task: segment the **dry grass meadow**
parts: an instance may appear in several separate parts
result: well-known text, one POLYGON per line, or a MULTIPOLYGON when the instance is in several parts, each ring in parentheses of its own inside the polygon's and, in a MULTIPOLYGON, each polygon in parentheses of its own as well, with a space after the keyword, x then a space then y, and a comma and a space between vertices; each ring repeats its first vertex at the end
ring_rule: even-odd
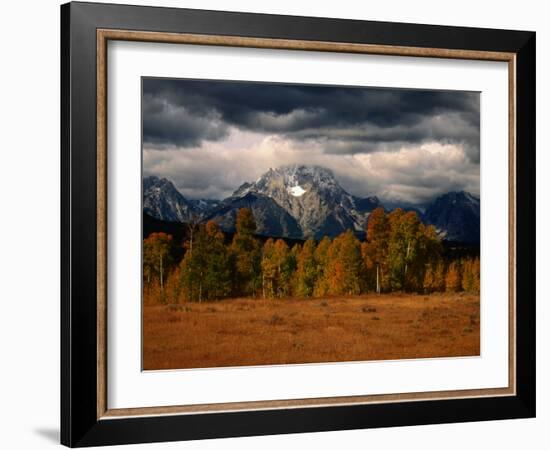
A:
POLYGON ((393 294, 377 295, 373 294, 348 298, 264 300, 252 299, 231 299, 211 303, 156 306, 145 306, 143 320, 143 370, 196 368, 325 362, 467 356, 480 355, 479 295, 457 294, 437 294, 427 295, 393 294))

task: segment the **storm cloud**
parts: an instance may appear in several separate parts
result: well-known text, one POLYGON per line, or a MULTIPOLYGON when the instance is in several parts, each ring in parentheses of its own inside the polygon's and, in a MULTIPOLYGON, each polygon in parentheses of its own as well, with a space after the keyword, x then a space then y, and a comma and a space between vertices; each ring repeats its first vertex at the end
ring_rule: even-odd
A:
POLYGON ((191 198, 227 196, 245 181, 251 181, 270 167, 292 163, 320 164, 332 169, 346 189, 356 195, 378 195, 384 198, 420 204, 445 191, 462 189, 479 194, 480 94, 474 92, 326 86, 199 80, 143 78, 143 129, 144 173, 169 177, 183 193, 191 198))

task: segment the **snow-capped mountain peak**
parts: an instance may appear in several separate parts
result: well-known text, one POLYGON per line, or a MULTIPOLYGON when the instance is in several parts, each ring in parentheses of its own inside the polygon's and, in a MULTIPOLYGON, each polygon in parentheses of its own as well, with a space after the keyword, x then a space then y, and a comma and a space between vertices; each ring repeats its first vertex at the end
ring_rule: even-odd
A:
POLYGON ((162 220, 177 222, 183 222, 188 220, 195 212, 194 206, 184 198, 181 194, 175 187, 172 182, 164 178, 160 178, 155 176, 150 176, 143 179, 143 210, 148 214, 162 220))
POLYGON ((232 198, 242 198, 250 193, 260 194, 270 198, 279 206, 294 218, 302 230, 304 237, 319 237, 325 235, 336 235, 347 229, 353 229, 361 233, 365 228, 368 212, 356 207, 355 203, 357 199, 343 189, 336 179, 332 171, 323 167, 311 165, 294 164, 269 169, 254 182, 241 185, 234 193, 232 198))
POLYGON ((158 219, 173 222, 185 222, 201 220, 201 218, 222 202, 218 200, 204 199, 194 200, 186 199, 177 189, 172 182, 164 178, 160 178, 156 176, 150 176, 143 179, 143 211, 149 215, 158 219))

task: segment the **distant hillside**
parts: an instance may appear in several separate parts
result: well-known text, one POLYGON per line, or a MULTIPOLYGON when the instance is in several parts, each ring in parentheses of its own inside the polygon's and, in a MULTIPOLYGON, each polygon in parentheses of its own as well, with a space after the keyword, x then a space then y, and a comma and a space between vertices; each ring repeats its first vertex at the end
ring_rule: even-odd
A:
POLYGON ((425 223, 434 225, 444 240, 479 244, 480 240, 480 199, 466 192, 461 191, 459 192, 450 192, 435 199, 428 207, 422 218, 425 223))
MULTIPOLYGON (((189 237, 189 226, 185 223, 181 223, 165 221, 157 219, 143 212, 143 239, 147 238, 152 233, 157 232, 161 232, 172 235, 175 243, 179 244, 190 238, 189 237)), ((290 246, 297 244, 303 244, 304 240, 300 239, 286 238, 281 238, 290 246)), ((226 244, 232 241, 234 234, 233 232, 224 232, 226 244)), ((267 236, 258 235, 256 236, 262 243, 273 236, 267 236)), ((180 254, 183 255, 183 248, 180 254)))

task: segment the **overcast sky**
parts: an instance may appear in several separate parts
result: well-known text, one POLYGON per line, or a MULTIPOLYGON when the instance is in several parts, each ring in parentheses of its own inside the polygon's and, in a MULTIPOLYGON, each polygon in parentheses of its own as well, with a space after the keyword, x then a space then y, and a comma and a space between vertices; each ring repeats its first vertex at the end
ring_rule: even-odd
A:
POLYGON ((455 91, 436 91, 347 87, 198 80, 143 78, 143 176, 154 175, 170 179, 185 197, 192 198, 226 198, 245 181, 253 181, 270 168, 293 163, 320 165, 331 169, 342 186, 350 193, 361 197, 375 195, 386 201, 398 201, 422 205, 438 195, 453 190, 465 190, 479 196, 479 170, 480 100, 479 93, 455 91))

